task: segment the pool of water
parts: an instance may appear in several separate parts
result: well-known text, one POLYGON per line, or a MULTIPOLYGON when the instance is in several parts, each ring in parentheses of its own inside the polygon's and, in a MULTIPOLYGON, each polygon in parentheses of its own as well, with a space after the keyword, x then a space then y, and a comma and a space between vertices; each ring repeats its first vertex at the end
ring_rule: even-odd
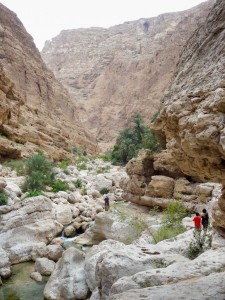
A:
POLYGON ((30 273, 34 271, 34 262, 27 262, 25 263, 21 263, 13 266, 13 275, 7 280, 3 284, 0 288, 0 300, 42 300, 44 299, 43 295, 43 291, 46 283, 48 279, 48 277, 43 276, 43 282, 39 283, 30 278, 30 273))

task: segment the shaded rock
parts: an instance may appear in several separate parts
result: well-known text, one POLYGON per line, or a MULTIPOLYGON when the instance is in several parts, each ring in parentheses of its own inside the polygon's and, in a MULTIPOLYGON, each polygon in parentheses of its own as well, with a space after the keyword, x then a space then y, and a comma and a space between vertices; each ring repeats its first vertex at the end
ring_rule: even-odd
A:
POLYGON ((161 175, 157 176, 152 176, 151 179, 150 183, 149 183, 146 191, 146 195, 149 196, 161 198, 172 198, 172 197, 174 190, 174 186, 175 184, 174 179, 164 176, 161 175))
POLYGON ((48 245, 47 248, 47 256, 49 260, 57 261, 61 258, 63 251, 63 249, 61 245, 48 245))
POLYGON ((64 234, 66 237, 70 237, 74 236, 76 232, 76 228, 72 225, 67 226, 64 230, 64 234))

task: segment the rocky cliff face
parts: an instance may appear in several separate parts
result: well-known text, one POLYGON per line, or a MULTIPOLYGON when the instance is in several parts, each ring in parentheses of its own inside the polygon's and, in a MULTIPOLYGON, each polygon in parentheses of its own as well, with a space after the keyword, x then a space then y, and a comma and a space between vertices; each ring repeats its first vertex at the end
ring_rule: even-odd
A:
POLYGON ((51 71, 47 69, 38 51, 33 42, 32 38, 27 32, 15 14, 0 4, 0 112, 0 158, 15 158, 28 156, 37 149, 41 149, 48 153, 53 159, 60 159, 67 157, 71 147, 87 145, 87 149, 93 152, 95 148, 94 142, 90 142, 90 139, 83 129, 80 123, 77 112, 72 104, 68 93, 64 87, 57 81, 51 71))
POLYGON ((132 115, 138 112, 144 116, 146 120, 149 120, 154 111, 158 109, 160 97, 170 81, 175 71, 177 62, 184 45, 194 31, 205 19, 214 1, 209 1, 189 10, 182 12, 165 14, 158 17, 129 22, 108 29, 98 28, 67 30, 62 31, 59 35, 46 43, 41 55, 46 63, 60 81, 66 86, 73 98, 75 103, 79 110, 83 124, 96 136, 102 149, 110 148, 114 142, 119 130, 130 125, 132 115))
MULTIPOLYGON (((170 87, 165 94, 162 103, 161 113, 154 125, 155 129, 163 131, 166 137, 167 143, 167 147, 172 154, 177 164, 185 174, 196 176, 205 181, 216 181, 225 184, 225 78, 224 72, 225 62, 225 51, 224 47, 225 29, 225 2, 222 0, 218 0, 208 17, 204 25, 199 28, 191 38, 185 47, 178 66, 178 69, 170 87)), ((217 227, 225 228, 225 209, 224 190, 223 195, 219 202, 219 207, 215 207, 214 212, 214 222, 217 227)))

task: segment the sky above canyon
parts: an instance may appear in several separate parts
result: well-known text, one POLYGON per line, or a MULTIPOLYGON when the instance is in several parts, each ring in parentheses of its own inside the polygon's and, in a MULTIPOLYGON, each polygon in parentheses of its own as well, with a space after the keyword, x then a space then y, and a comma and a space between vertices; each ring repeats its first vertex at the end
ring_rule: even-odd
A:
POLYGON ((100 27, 108 27, 130 21, 156 16, 163 13, 179 11, 188 9, 204 1, 202 0, 119 0, 29 0, 0 0, 1 3, 16 13, 26 28, 27 31, 33 36, 35 43, 40 50, 42 49, 46 40, 49 40, 59 34, 61 30, 65 29, 86 28, 95 26, 100 27))

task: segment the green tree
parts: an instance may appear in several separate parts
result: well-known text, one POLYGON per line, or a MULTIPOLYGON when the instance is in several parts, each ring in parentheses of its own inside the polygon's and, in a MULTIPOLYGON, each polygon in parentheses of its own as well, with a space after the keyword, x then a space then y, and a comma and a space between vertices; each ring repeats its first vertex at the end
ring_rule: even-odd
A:
POLYGON ((161 146, 160 146, 150 128, 144 125, 143 118, 139 114, 133 115, 133 123, 132 127, 126 128, 119 132, 118 138, 114 147, 111 154, 112 158, 112 162, 115 164, 122 164, 122 165, 126 164, 129 160, 137 155, 140 149, 144 148, 150 150, 151 153, 154 153, 160 150, 161 146))

